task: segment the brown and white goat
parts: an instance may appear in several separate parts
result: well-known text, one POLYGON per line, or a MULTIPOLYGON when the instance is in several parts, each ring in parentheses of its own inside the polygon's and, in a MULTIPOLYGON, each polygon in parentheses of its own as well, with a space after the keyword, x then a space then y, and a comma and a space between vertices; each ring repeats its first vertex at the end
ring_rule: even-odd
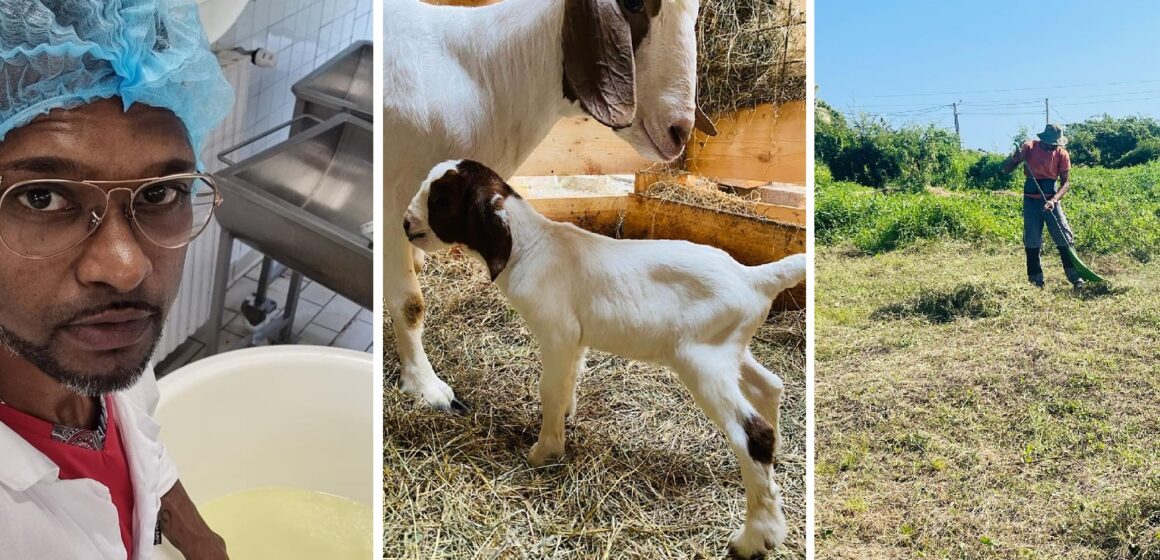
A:
POLYGON ((782 380, 756 361, 748 345, 766 317, 775 296, 805 279, 807 260, 801 253, 757 268, 741 265, 721 249, 681 241, 612 239, 542 217, 487 166, 462 159, 438 164, 410 203, 403 226, 411 242, 426 252, 461 246, 484 263, 493 281, 524 319, 540 345, 543 370, 540 383, 543 417, 539 438, 527 458, 536 467, 564 455, 564 417, 576 407, 576 382, 585 366, 585 354, 591 348, 673 368, 698 405, 724 433, 741 466, 747 501, 747 521, 729 543, 735 553, 747 559, 783 542, 786 530, 778 486, 773 479, 773 460, 779 440, 779 408, 783 390, 782 380))

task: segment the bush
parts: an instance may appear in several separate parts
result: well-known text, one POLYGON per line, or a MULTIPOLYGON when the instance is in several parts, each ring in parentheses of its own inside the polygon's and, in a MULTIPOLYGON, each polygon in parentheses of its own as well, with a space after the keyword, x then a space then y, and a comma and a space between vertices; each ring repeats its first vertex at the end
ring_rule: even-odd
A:
MULTIPOLYGON (((1106 115, 1067 125, 1066 134, 1069 138, 1068 150, 1072 157, 1073 164, 1089 166, 1124 167, 1120 163, 1123 158, 1145 140, 1160 137, 1160 122, 1150 117, 1137 117, 1115 118, 1106 115)), ((1143 160, 1128 165, 1134 165, 1148 160, 1143 160)))
POLYGON ((996 154, 985 154, 975 161, 968 171, 966 184, 971 188, 991 191, 1004 190, 1013 190, 1020 191, 1024 176, 1017 170, 1009 173, 1002 170, 1008 156, 996 154))
MULTIPOLYGON (((962 176, 955 168, 955 159, 960 153, 957 139, 954 134, 933 126, 908 126, 896 130, 880 119, 862 117, 850 125, 840 113, 820 102, 815 125, 815 157, 829 168, 835 180, 850 181, 877 188, 893 187, 915 193, 926 187, 962 176)), ((964 167, 960 159, 959 166, 964 167)))
POLYGON ((1160 159, 1160 138, 1149 138, 1139 142, 1135 148, 1125 154, 1110 167, 1119 168, 1140 165, 1155 160, 1160 159))
POLYGON ((939 177, 937 183, 945 186, 949 188, 961 188, 969 185, 969 174, 971 169, 985 154, 975 151, 961 151, 952 156, 950 165, 943 175, 939 177))
POLYGON ((827 185, 833 182, 833 178, 832 173, 827 166, 819 161, 815 160, 814 169, 815 169, 814 178, 815 185, 827 185))

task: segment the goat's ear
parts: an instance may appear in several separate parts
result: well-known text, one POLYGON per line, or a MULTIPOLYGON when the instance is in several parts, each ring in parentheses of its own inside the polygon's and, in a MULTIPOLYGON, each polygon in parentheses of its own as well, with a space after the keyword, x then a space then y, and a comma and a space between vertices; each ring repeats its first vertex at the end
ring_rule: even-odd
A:
POLYGON ((506 267, 512 250, 512 238, 504 206, 505 197, 489 189, 480 189, 480 196, 473 202, 468 221, 468 237, 471 241, 467 244, 469 248, 479 253, 486 263, 491 280, 494 281, 506 267))
POLYGON ((634 54, 630 27, 621 12, 617 0, 566 0, 563 30, 564 82, 580 102, 584 110, 601 123, 614 130, 631 126, 635 111, 634 54))

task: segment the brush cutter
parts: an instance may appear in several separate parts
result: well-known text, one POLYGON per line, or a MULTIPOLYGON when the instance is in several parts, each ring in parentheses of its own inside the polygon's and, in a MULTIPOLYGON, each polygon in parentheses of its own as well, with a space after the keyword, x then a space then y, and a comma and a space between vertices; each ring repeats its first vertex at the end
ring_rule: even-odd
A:
MULTIPOLYGON (((1069 255, 1072 262, 1079 276, 1086 281, 1097 283, 1105 280, 1095 273, 1080 260, 1072 245, 1067 244, 1064 248, 1069 255)), ((1026 161, 1024 161, 1028 176, 1031 178, 1044 202, 1049 201, 1030 169, 1026 161)), ((1058 218, 1053 211, 1049 212, 1056 224, 1058 229, 1063 230, 1062 226, 1058 218)))

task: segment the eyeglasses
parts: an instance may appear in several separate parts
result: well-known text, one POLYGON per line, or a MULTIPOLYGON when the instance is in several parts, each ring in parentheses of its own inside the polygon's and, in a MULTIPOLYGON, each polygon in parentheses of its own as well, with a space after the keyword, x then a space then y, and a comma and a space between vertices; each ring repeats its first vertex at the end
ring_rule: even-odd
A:
POLYGON ((0 243, 16 254, 29 259, 48 259, 61 254, 85 241, 99 228, 109 209, 113 193, 124 191, 129 194, 129 202, 124 208, 124 215, 145 239, 162 248, 175 249, 188 245, 205 229, 222 198, 212 177, 197 172, 131 181, 79 181, 48 179, 37 179, 15 183, 0 195, 0 243), (141 182, 136 189, 122 188, 105 189, 101 185, 130 183, 141 182))

